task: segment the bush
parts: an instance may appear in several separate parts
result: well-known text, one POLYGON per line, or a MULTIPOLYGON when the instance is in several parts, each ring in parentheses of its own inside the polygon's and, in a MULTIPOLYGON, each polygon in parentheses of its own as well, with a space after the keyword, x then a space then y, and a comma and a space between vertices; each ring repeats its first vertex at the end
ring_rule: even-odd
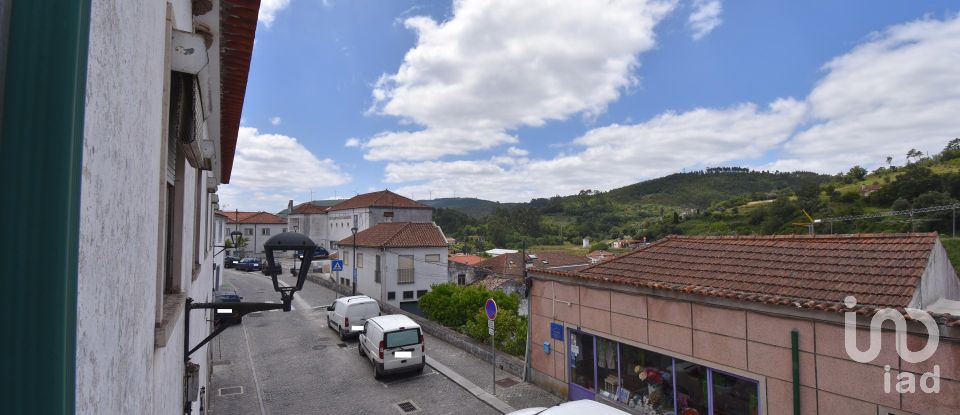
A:
POLYGON ((484 304, 488 298, 493 298, 498 306, 498 314, 496 320, 496 340, 498 349, 519 356, 525 352, 527 318, 516 314, 519 303, 519 296, 506 294, 499 291, 489 291, 479 286, 461 286, 450 283, 446 283, 433 286, 431 291, 420 298, 419 307, 429 319, 462 332, 481 342, 489 342, 484 304))

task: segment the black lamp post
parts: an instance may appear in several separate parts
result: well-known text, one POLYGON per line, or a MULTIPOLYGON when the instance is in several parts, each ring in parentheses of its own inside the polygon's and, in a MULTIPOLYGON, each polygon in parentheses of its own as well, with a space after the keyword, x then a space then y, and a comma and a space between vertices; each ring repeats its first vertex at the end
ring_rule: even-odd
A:
MULTIPOLYGON (((230 239, 233 245, 231 246, 237 251, 239 242, 242 237, 242 233, 238 231, 234 231, 230 233, 230 239)), ((225 245, 222 246, 214 245, 215 248, 221 248, 220 251, 216 252, 214 256, 218 255, 222 252, 228 247, 225 245)))
MULTIPOLYGON (((301 234, 292 232, 284 232, 271 237, 264 245, 267 259, 266 272, 271 278, 274 290, 280 293, 282 303, 254 303, 232 302, 194 303, 192 298, 187 298, 185 306, 186 310, 184 344, 184 361, 189 363, 189 356, 196 351, 231 325, 241 323, 243 316, 251 312, 281 309, 286 312, 291 311, 291 305, 295 292, 301 290, 309 270, 309 264, 314 254, 316 247, 315 243, 307 237, 301 234), (189 348, 190 311, 194 309, 214 309, 221 318, 215 319, 214 331, 193 348, 189 348), (278 277, 282 272, 282 266, 275 261, 274 251, 291 251, 302 250, 302 264, 297 277, 297 283, 293 286, 280 286, 278 277)), ((240 232, 233 232, 232 237, 240 232)))
POLYGON ((356 237, 358 229, 356 225, 356 216, 354 220, 354 225, 351 229, 352 234, 353 250, 353 259, 352 263, 353 267, 353 284, 352 295, 356 296, 357 275, 357 244, 356 237))

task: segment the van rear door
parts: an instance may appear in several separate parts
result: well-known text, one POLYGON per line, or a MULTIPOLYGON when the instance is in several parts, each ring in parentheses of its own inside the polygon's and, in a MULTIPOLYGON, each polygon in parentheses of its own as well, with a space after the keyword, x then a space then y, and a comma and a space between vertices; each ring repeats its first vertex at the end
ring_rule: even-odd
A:
POLYGON ((420 328, 416 328, 402 329, 384 333, 384 370, 391 370, 411 366, 418 365, 423 362, 422 339, 420 328))

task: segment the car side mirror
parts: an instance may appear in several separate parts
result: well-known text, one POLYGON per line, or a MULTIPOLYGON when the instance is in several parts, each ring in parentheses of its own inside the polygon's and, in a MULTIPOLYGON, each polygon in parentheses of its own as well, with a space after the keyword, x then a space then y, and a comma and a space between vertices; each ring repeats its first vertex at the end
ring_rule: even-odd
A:
POLYGON ((330 305, 331 306, 327 306, 326 310, 328 311, 332 311, 334 310, 334 306, 330 305))

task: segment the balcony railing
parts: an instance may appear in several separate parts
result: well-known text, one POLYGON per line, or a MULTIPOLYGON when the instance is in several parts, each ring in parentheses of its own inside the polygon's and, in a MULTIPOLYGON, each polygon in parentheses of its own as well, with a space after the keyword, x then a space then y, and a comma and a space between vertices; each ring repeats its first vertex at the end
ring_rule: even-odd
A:
POLYGON ((414 284, 414 269, 410 268, 411 269, 398 269, 397 272, 398 284, 414 284))

